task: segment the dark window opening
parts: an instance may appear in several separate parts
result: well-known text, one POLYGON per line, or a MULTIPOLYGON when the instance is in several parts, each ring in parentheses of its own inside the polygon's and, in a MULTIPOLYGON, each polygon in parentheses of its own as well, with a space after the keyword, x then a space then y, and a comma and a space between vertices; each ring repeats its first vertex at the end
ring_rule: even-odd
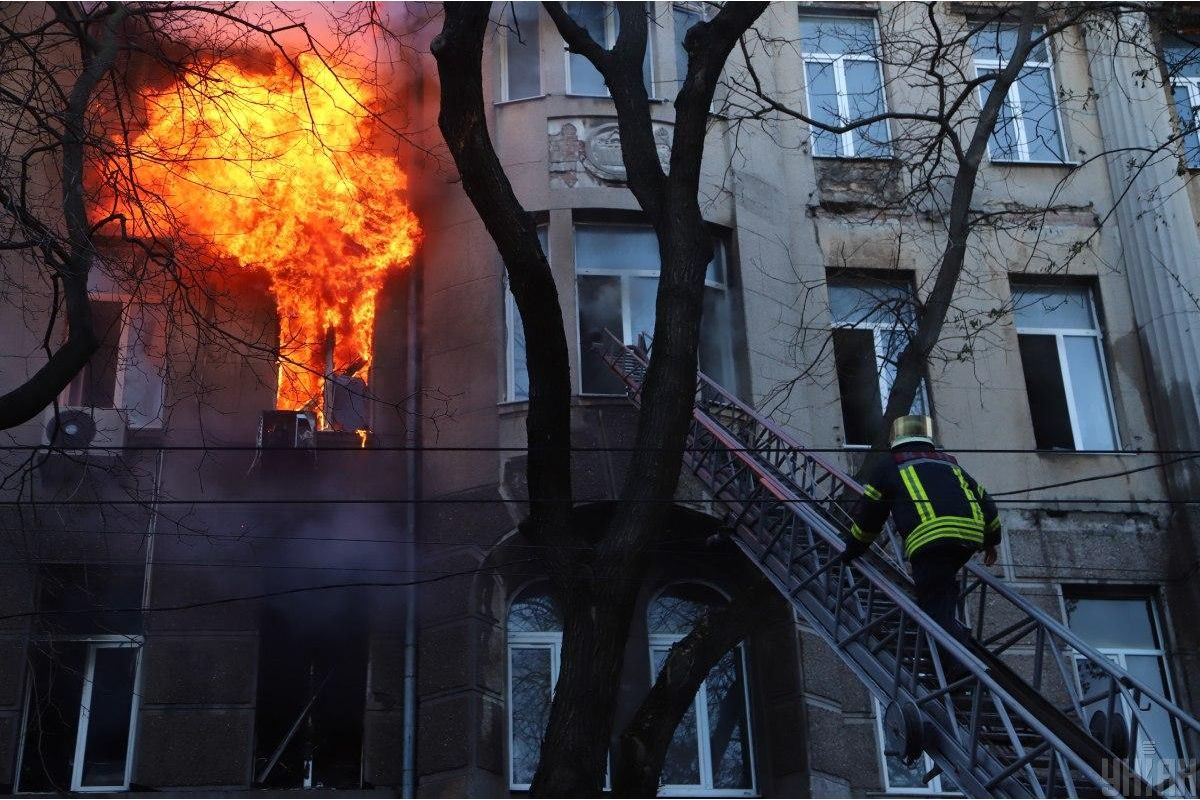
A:
POLYGON ((268 609, 263 616, 259 663, 256 726, 255 782, 269 788, 362 788, 363 723, 366 694, 367 652, 365 602, 350 602, 345 596, 330 595, 319 602, 307 600, 268 609))
POLYGON ((91 303, 93 319, 93 329, 100 342, 99 347, 75 381, 70 400, 71 404, 99 408, 115 408, 120 341, 122 330, 122 303, 114 301, 93 301, 91 303))
POLYGON ((843 328, 833 330, 833 342, 842 407, 845 442, 850 443, 872 443, 882 427, 883 419, 873 331, 869 329, 855 329, 843 328))
POLYGON ((1018 338, 1020 354, 1029 398, 1031 419, 1033 423, 1036 445, 1040 449, 1075 449, 1074 440, 1056 339, 1053 335, 1019 334, 1018 338))

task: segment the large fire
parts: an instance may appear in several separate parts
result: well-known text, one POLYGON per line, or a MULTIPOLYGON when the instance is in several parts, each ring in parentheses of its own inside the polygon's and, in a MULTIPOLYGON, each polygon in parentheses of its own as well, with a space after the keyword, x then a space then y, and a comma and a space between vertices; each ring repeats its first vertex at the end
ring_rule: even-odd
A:
POLYGON ((363 376, 371 355, 378 293, 388 272, 409 265, 422 236, 418 220, 406 204, 407 177, 396 159, 374 147, 378 90, 349 66, 332 67, 315 57, 300 56, 294 67, 280 56, 267 72, 224 61, 200 67, 183 82, 146 93, 146 126, 133 143, 137 184, 160 196, 174 217, 218 255, 268 273, 280 316, 278 408, 320 410, 330 341, 334 372, 357 368, 363 376))

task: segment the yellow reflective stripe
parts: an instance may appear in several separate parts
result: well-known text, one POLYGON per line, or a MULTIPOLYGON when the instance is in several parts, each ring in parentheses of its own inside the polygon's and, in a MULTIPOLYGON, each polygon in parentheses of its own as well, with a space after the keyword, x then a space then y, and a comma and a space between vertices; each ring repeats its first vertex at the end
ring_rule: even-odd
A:
POLYGON ((987 524, 986 530, 990 531, 997 530, 1001 528, 1001 520, 997 517, 987 524))
POLYGON ((975 544, 982 544, 984 538, 982 526, 973 519, 949 516, 939 518, 920 525, 906 538, 905 545, 906 556, 910 556, 917 549, 937 539, 954 537, 975 544))
POLYGON ((869 484, 863 484, 863 492, 864 496, 871 500, 876 501, 882 500, 883 496, 881 492, 873 486, 869 484))
POLYGON ((934 519, 934 511, 913 466, 909 466, 900 470, 900 475, 908 493, 914 504, 917 513, 922 523, 926 523, 934 519))
POLYGON ((858 540, 868 544, 872 542, 877 534, 868 534, 862 530, 860 526, 856 523, 853 523, 851 527, 851 534, 858 540))
POLYGON ((979 522, 983 522, 983 514, 978 500, 971 490, 961 469, 957 466, 953 468, 953 472, 956 476, 970 506, 972 518, 979 522))

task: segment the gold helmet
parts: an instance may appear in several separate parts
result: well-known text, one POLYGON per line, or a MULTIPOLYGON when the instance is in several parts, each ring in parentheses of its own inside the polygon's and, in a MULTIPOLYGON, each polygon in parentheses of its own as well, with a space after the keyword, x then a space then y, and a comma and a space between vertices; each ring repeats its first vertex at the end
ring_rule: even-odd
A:
POLYGON ((933 446, 933 425, 932 420, 929 416, 919 415, 909 415, 896 418, 891 427, 890 447, 894 447, 911 442, 924 442, 933 446))

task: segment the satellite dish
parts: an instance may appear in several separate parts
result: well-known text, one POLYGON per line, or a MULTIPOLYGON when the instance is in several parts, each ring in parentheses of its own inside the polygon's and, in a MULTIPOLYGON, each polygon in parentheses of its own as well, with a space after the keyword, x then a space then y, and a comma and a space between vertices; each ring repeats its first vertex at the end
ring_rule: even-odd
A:
POLYGON ((51 416, 47 423, 46 440, 55 448, 65 450, 74 450, 85 449, 91 446, 97 431, 96 422, 89 411, 79 408, 62 409, 56 416, 51 416))

